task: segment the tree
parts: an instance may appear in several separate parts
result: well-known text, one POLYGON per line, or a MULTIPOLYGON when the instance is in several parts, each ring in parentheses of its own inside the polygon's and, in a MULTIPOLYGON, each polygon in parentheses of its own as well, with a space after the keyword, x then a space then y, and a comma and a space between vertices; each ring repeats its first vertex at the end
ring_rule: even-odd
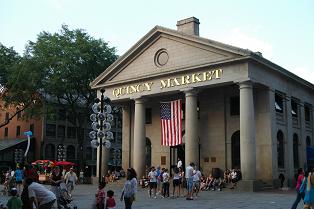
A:
MULTIPOLYGON (((84 135, 80 131, 84 122, 84 118, 89 115, 90 110, 90 106, 93 102, 96 96, 96 92, 91 89, 89 85, 91 81, 95 78, 117 59, 116 51, 114 47, 109 47, 107 43, 100 39, 95 39, 81 29, 70 30, 67 25, 63 25, 60 32, 52 34, 47 32, 41 32, 38 37, 36 42, 29 42, 24 56, 36 65, 30 68, 37 70, 36 78, 40 78, 40 84, 37 83, 44 97, 47 95, 52 98, 68 112, 67 117, 68 121, 72 123, 76 129, 79 147, 83 148, 84 135)), ((82 166, 83 155, 80 151, 80 165, 82 166)))
POLYGON ((33 67, 36 66, 34 63, 30 63, 30 60, 20 57, 17 52, 14 51, 13 48, 8 48, 0 43, 0 106, 0 110, 4 112, 5 111, 10 113, 9 117, 4 121, 0 121, 0 128, 7 125, 17 114, 23 111, 24 112, 23 117, 34 117, 36 111, 32 110, 38 110, 39 112, 41 106, 39 94, 37 92, 38 87, 38 83, 32 77, 34 73, 37 74, 37 72, 34 72, 33 67))

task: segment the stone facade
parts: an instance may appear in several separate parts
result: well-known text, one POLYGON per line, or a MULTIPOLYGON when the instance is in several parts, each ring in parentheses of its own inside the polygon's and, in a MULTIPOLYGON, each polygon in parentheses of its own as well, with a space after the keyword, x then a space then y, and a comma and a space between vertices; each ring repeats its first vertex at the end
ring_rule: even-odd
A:
MULTIPOLYGON (((262 57, 260 53, 253 52, 199 37, 197 31, 198 24, 192 24, 185 29, 177 31, 157 26, 147 34, 103 73, 91 83, 92 88, 97 89, 105 88, 107 96, 123 107, 122 148, 122 164, 124 168, 134 166, 140 175, 144 174, 146 162, 145 157, 145 141, 149 140, 151 148, 151 165, 158 165, 169 168, 176 163, 176 158, 181 155, 183 149, 185 164, 193 161, 200 165, 206 175, 210 174, 213 168, 227 169, 237 167, 241 168, 243 175, 243 180, 252 184, 257 180, 261 180, 272 183, 278 177, 279 173, 283 173, 291 180, 296 169, 306 163, 306 146, 312 144, 313 137, 313 127, 314 85, 304 80, 262 57), (184 146, 179 146, 173 149, 161 145, 160 114, 160 102, 171 101, 177 99, 183 99, 185 116, 183 122, 184 146), (145 114, 147 109, 151 109, 151 123, 145 125, 145 114), (186 32, 190 29, 195 31, 186 32)), ((178 22, 190 24, 192 22, 183 20, 178 22)))

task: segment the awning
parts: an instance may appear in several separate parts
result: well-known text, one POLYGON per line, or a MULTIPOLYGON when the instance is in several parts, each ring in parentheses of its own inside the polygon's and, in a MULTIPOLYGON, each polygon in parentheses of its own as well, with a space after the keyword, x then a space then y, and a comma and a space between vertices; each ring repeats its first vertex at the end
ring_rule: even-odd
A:
POLYGON ((27 138, 22 138, 24 139, 1 139, 0 142, 0 151, 3 150, 4 150, 13 146, 17 145, 26 141, 27 141, 27 138))

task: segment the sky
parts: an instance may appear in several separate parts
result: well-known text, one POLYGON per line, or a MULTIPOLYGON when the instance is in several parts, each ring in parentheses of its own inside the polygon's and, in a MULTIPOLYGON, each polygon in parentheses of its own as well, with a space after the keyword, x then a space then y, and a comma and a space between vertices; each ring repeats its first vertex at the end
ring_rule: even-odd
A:
POLYGON ((156 1, 138 0, 126 1, 118 0, 111 1, 97 0, 1 0, 0 5, 0 42, 7 47, 13 47, 18 53, 22 54, 28 41, 36 41, 37 36, 40 32, 45 31, 52 33, 60 31, 62 23, 68 25, 70 29, 84 29, 90 35, 97 39, 101 38, 112 47, 116 47, 118 56, 123 54, 155 26, 159 25, 175 30, 177 21, 194 16, 200 20, 200 36, 206 38, 221 42, 253 51, 260 51, 265 58, 288 70, 302 78, 314 84, 314 0, 239 0, 235 1, 231 0, 160 0, 156 1))

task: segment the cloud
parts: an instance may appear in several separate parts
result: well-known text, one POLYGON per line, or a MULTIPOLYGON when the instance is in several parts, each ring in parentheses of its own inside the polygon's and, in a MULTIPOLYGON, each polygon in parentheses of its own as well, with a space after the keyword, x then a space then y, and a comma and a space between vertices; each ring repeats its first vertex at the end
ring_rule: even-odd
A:
MULTIPOLYGON (((222 37, 222 41, 231 45, 242 48, 252 50, 250 51, 258 52, 256 51, 262 52, 263 56, 268 59, 272 59, 273 55, 273 48, 271 44, 267 42, 256 37, 250 36, 241 29, 239 28, 234 28, 224 36, 222 37)), ((257 27, 259 28, 255 28, 255 30, 259 30, 261 28, 257 27)))
POLYGON ((50 0, 48 1, 50 5, 50 6, 59 12, 63 12, 65 8, 65 0, 50 0))

